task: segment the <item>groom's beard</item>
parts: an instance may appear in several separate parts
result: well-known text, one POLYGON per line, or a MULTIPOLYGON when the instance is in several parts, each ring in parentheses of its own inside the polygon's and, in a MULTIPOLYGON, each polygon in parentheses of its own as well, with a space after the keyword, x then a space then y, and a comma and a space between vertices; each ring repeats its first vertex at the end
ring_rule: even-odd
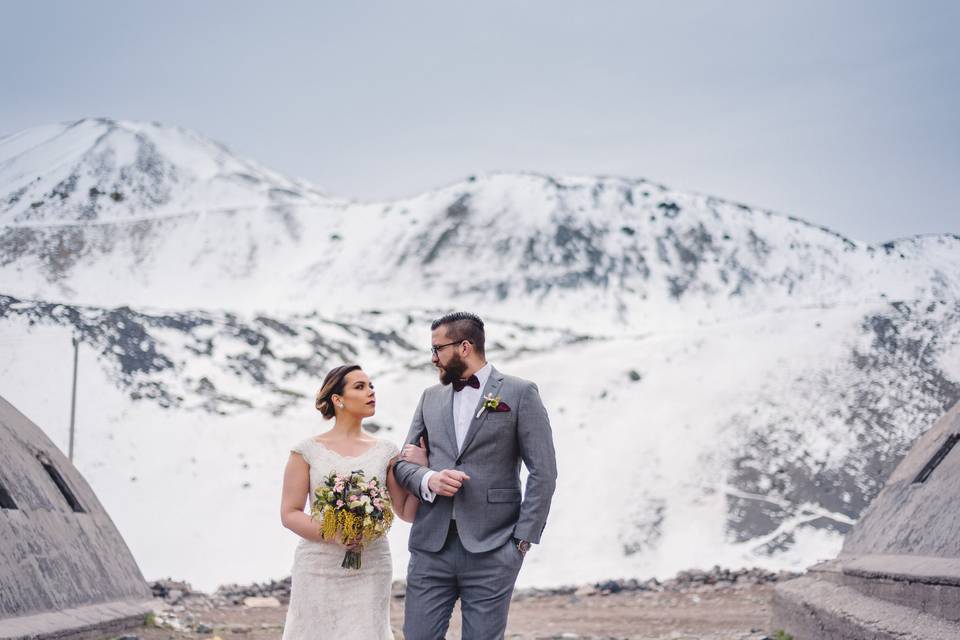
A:
POLYGON ((440 380, 443 385, 449 385, 453 382, 462 378, 467 368, 467 364, 462 359, 459 354, 456 354, 445 367, 439 367, 440 371, 440 380))

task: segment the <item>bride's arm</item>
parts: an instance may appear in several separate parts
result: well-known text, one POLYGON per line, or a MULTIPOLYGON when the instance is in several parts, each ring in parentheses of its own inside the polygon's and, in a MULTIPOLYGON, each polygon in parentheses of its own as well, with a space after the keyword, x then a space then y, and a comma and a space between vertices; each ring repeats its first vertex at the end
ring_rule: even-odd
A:
POLYGON ((281 522, 285 528, 310 541, 322 542, 318 524, 303 510, 309 494, 309 466, 299 453, 291 453, 285 469, 281 502, 281 522))
POLYGON ((387 476, 387 483, 394 512, 402 520, 409 522, 414 521, 419 504, 418 498, 412 494, 404 487, 399 482, 395 477, 393 468, 397 458, 390 460, 387 476))
POLYGON ((425 439, 421 436, 418 446, 411 444, 405 445, 400 455, 390 460, 388 467, 387 482, 395 513, 401 519, 408 522, 413 522, 420 504, 419 496, 411 494, 406 487, 401 484, 394 474, 394 464, 401 459, 426 468, 429 463, 429 454, 425 439))

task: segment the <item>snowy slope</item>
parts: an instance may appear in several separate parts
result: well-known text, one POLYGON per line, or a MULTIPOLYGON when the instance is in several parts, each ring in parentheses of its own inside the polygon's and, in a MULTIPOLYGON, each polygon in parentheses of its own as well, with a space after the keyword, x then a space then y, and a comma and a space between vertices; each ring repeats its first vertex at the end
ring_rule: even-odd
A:
MULTIPOLYGON (((492 320, 490 359, 501 369, 539 381, 553 421, 562 473, 547 537, 521 577, 528 584, 556 584, 622 575, 666 575, 688 566, 756 564, 797 568, 834 553, 849 526, 915 437, 960 396, 956 359, 960 351, 960 305, 898 304, 781 310, 680 331, 595 337, 492 320)), ((144 314, 128 309, 82 309, 4 299, 0 305, 0 337, 6 356, 0 370, 4 394, 66 447, 71 332, 82 334, 77 461, 120 526, 148 576, 179 575, 205 587, 282 575, 287 570, 293 539, 277 522, 278 482, 288 446, 325 428, 310 400, 324 370, 343 360, 362 362, 378 385, 377 433, 400 443, 421 389, 435 381, 426 354, 430 313, 359 315, 332 321, 315 315, 273 318, 225 313, 144 314)), ((404 575, 403 525, 394 534, 396 572, 404 575)))

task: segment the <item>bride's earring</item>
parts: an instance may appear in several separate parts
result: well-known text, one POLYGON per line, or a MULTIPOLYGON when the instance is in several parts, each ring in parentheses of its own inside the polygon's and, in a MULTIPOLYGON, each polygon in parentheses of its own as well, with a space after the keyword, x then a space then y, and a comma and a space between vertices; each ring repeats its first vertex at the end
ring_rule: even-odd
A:
POLYGON ((343 409, 345 406, 343 402, 339 402, 341 403, 338 403, 338 407, 341 409, 343 409))

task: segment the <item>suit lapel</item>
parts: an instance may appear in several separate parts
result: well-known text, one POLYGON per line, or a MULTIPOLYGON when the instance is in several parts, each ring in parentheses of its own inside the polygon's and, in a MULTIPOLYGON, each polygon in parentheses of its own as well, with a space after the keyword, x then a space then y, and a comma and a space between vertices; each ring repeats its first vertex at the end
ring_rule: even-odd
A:
POLYGON ((455 455, 457 451, 454 414, 453 409, 453 389, 451 385, 441 389, 441 401, 440 412, 442 428, 445 437, 450 450, 455 455))
POLYGON ((488 395, 497 396, 504 378, 495 368, 491 367, 491 372, 486 384, 482 390, 480 400, 474 409, 472 415, 471 422, 464 440, 463 445, 459 452, 462 455, 470 445, 485 421, 489 410, 484 410, 478 419, 477 414, 483 405, 483 398, 488 395))

